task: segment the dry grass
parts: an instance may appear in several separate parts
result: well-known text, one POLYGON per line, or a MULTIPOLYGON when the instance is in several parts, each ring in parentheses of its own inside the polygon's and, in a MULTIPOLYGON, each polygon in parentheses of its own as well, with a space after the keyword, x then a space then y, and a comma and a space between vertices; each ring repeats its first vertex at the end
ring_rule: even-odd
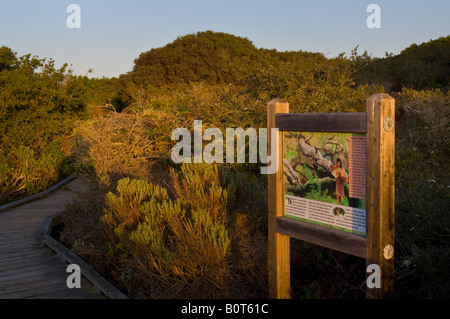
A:
POLYGON ((74 160, 77 165, 92 165, 95 171, 96 177, 99 181, 107 187, 111 187, 120 179, 126 176, 145 179, 149 178, 149 168, 158 156, 155 141, 149 138, 150 132, 158 125, 152 120, 132 114, 112 112, 109 116, 102 118, 86 122, 77 128, 75 140, 76 144, 74 148, 74 160))

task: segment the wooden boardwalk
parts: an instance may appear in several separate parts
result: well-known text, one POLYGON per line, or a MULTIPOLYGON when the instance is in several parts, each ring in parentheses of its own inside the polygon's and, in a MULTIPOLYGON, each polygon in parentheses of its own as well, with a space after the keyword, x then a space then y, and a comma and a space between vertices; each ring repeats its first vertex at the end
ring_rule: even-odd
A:
POLYGON ((47 217, 63 211, 68 203, 72 201, 76 195, 76 191, 84 186, 78 178, 67 184, 64 190, 57 190, 48 197, 27 203, 0 214, 0 299, 15 299, 34 298, 57 299, 84 299, 107 298, 103 295, 98 293, 93 287, 82 275, 81 288, 69 289, 66 284, 67 277, 71 274, 66 272, 67 264, 50 249, 41 245, 39 241, 39 231, 41 225, 47 217))

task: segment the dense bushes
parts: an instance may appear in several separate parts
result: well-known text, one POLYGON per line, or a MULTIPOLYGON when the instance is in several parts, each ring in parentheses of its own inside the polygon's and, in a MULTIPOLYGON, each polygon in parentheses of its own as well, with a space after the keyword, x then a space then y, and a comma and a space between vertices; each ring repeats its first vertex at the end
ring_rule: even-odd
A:
POLYGON ((77 223, 78 214, 67 217, 65 230, 62 237, 77 253, 91 261, 101 273, 113 267, 113 272, 106 272, 104 276, 111 277, 112 273, 117 285, 135 298, 190 298, 251 297, 257 294, 261 297, 266 289, 265 272, 265 241, 259 230, 263 221, 259 218, 264 207, 264 191, 259 184, 239 173, 228 172, 224 167, 202 164, 184 164, 178 169, 170 169, 169 189, 144 180, 125 178, 118 181, 115 191, 106 194, 104 213, 99 220, 100 210, 90 209, 90 215, 82 208, 83 224, 88 219, 102 229, 97 236, 90 233, 79 234, 77 223), (245 196, 245 206, 241 206, 239 200, 245 196), (73 233, 78 233, 75 240, 73 233))
POLYGON ((117 79, 90 79, 80 76, 74 76, 65 63, 61 68, 56 68, 53 59, 40 58, 29 54, 19 57, 9 48, 2 46, 0 50, 0 203, 9 201, 24 196, 33 194, 47 188, 71 170, 70 164, 73 144, 73 130, 79 120, 85 118, 88 104, 94 108, 113 101, 120 108, 118 101, 117 79))
POLYGON ((444 93, 438 90, 428 91, 418 91, 404 89, 396 98, 396 232, 396 288, 399 296, 404 297, 437 298, 447 298, 450 293, 450 275, 446 268, 450 261, 449 245, 450 223, 448 212, 450 205, 450 180, 449 176, 450 166, 448 159, 450 155, 450 98, 449 93, 444 93))
POLYGON ((135 65, 130 75, 133 82, 141 84, 145 87, 151 86, 156 87, 170 85, 186 84, 203 81, 213 84, 232 84, 240 85, 244 83, 246 74, 263 63, 264 51, 256 49, 250 40, 223 33, 218 33, 207 31, 181 37, 164 47, 153 49, 140 55, 135 61, 135 65))
POLYGON ((76 166, 78 173, 92 173, 93 168, 95 171, 95 178, 107 188, 113 187, 118 180, 125 176, 143 179, 147 179, 149 166, 159 155, 157 142, 158 138, 156 133, 157 127, 156 123, 147 117, 141 117, 131 114, 111 112, 109 116, 82 123, 75 130, 74 142, 73 161, 76 166))
POLYGON ((65 155, 60 149, 58 144, 54 142, 41 150, 39 154, 35 155, 35 150, 27 146, 21 146, 17 148, 12 148, 8 155, 0 157, 0 199, 5 199, 14 194, 22 193, 29 194, 33 194, 50 187, 53 183, 57 181, 65 160, 65 155))
POLYGON ((0 202, 8 201, 18 196, 29 195, 44 189, 58 180, 64 169, 65 158, 70 152, 70 146, 66 137, 70 134, 77 118, 83 113, 85 102, 84 85, 82 79, 72 75, 65 64, 59 69, 55 68, 53 60, 41 59, 35 56, 27 55, 19 57, 11 49, 1 46, 0 51, 0 202))
POLYGON ((450 73, 450 35, 445 36, 419 45, 413 44, 397 55, 387 54, 386 58, 380 58, 366 59, 362 69, 356 75, 356 82, 362 84, 366 83, 383 85, 387 91, 401 91, 403 87, 419 90, 438 88, 445 91, 449 89, 450 73))
MULTIPOLYGON (((233 111, 250 107, 256 103, 262 105, 274 98, 283 98, 290 101, 291 109, 296 112, 341 111, 358 111, 365 100, 372 92, 382 90, 379 86, 373 88, 362 85, 362 89, 354 90, 356 86, 353 78, 355 71, 365 60, 351 61, 342 55, 337 58, 329 59, 322 54, 299 51, 295 52, 279 52, 275 50, 257 49, 249 40, 227 34, 207 31, 184 36, 161 48, 153 49, 140 55, 132 71, 120 77, 120 95, 122 102, 128 105, 143 105, 145 101, 161 94, 177 92, 181 90, 190 90, 194 87, 201 85, 223 91, 226 87, 241 103, 233 111)), ((234 115, 230 118, 234 120, 242 117, 234 115)), ((202 113, 203 118, 207 118, 206 114, 202 113)), ((215 112, 215 117, 221 112, 215 112)), ((355 51, 354 58, 358 57, 355 51)))
POLYGON ((220 187, 217 169, 213 166, 198 168, 191 166, 183 166, 181 182, 174 174, 176 200, 171 200, 166 189, 150 184, 145 181, 124 179, 119 181, 117 185, 118 196, 110 192, 106 197, 107 213, 103 219, 113 230, 118 239, 116 244, 126 253, 130 255, 137 267, 135 277, 143 277, 142 281, 149 285, 149 290, 144 290, 134 286, 132 293, 139 294, 149 297, 213 297, 224 293, 229 279, 229 268, 226 261, 230 246, 230 239, 225 226, 226 214, 227 192, 220 187), (187 193, 186 189, 193 189, 187 193))

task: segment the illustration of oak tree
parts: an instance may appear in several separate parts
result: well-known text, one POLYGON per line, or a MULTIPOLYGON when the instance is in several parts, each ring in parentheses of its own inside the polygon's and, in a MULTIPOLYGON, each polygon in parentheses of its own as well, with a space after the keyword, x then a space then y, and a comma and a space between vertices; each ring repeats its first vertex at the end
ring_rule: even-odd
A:
POLYGON ((287 137, 295 138, 295 147, 291 144, 285 148, 283 156, 283 174, 287 177, 288 183, 294 187, 300 187, 309 183, 313 183, 319 182, 323 190, 327 189, 331 192, 335 183, 335 179, 331 174, 334 164, 339 157, 343 163, 343 166, 346 167, 348 162, 348 156, 344 151, 344 146, 341 141, 337 140, 335 135, 329 136, 319 145, 311 145, 311 141, 315 133, 309 133, 309 136, 301 132, 291 132, 287 137), (309 180, 304 168, 305 163, 304 159, 306 159, 308 169, 318 178, 313 181, 309 180), (289 151, 295 151, 299 156, 286 156, 289 151))

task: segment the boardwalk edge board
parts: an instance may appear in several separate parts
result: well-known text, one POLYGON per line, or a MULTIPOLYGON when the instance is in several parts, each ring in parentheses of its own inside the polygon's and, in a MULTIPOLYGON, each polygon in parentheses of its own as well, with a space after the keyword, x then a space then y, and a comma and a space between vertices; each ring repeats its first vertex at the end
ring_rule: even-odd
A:
POLYGON ((94 270, 86 263, 69 249, 50 236, 52 230, 57 224, 62 214, 66 213, 66 211, 47 217, 40 227, 39 236, 40 245, 46 246, 53 250, 62 259, 70 264, 77 264, 80 268, 82 275, 89 281, 90 281, 96 290, 102 293, 111 299, 130 299, 113 285, 94 270))
POLYGON ((29 202, 47 197, 52 193, 70 182, 76 178, 76 176, 75 175, 71 175, 57 183, 51 187, 39 193, 19 200, 0 206, 0 213, 2 213, 21 205, 25 204, 29 202))

